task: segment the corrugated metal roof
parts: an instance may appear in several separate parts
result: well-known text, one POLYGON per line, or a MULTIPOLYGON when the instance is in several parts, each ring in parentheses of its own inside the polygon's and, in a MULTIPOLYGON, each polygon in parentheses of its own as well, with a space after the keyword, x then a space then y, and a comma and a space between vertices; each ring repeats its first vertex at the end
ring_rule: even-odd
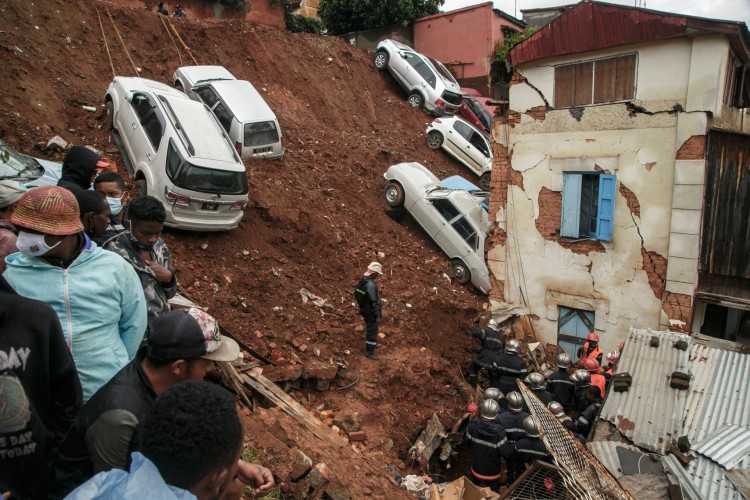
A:
POLYGON ((643 453, 641 449, 635 446, 621 442, 611 441, 592 441, 585 444, 588 448, 616 479, 618 479, 623 476, 623 472, 620 457, 617 451, 618 448, 624 448, 639 453, 643 453))
POLYGON ((610 391, 601 411, 600 418, 610 421, 617 429, 637 446, 659 453, 664 453, 671 443, 681 435, 686 403, 685 394, 670 387, 670 376, 675 371, 688 372, 688 351, 674 348, 674 343, 680 340, 690 342, 690 336, 668 332, 657 332, 631 329, 627 338, 624 350, 616 371, 630 373, 633 379, 632 385, 627 392, 618 392, 610 391), (659 338, 659 347, 650 347, 651 337, 659 338))
POLYGON ((711 433, 706 438, 691 446, 691 451, 705 456, 713 460, 725 468, 730 469, 734 467, 744 458, 750 453, 750 428, 733 425, 729 425, 718 429, 711 433))
MULTIPOLYGON (((710 459, 701 456, 691 461, 685 469, 673 455, 668 455, 663 458, 663 462, 678 479, 682 488, 684 497, 689 500, 743 500, 743 496, 729 479, 720 465, 710 459)), ((747 470, 750 465, 745 460, 740 467, 747 470)))
POLYGON ((732 470, 725 471, 725 475, 730 479, 733 484, 746 498, 750 498, 750 470, 742 469, 734 469, 732 470))
POLYGON ((712 32, 725 34, 731 37, 733 44, 743 60, 747 60, 747 47, 750 43, 750 34, 746 25, 741 22, 709 19, 599 2, 583 1, 578 4, 552 21, 530 37, 511 50, 511 61, 516 65, 548 57, 594 51, 611 47, 686 36, 701 32, 712 32))

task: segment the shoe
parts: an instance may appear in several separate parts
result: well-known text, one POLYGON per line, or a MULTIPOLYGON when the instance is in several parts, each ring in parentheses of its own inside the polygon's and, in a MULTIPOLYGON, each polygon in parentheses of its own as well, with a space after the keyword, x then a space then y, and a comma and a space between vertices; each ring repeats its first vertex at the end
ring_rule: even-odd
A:
POLYGON ((374 347, 374 349, 377 349, 382 347, 383 345, 381 343, 377 343, 374 347))
POLYGON ((379 360, 379 356, 374 353, 366 353, 365 356, 370 359, 375 360, 379 360))

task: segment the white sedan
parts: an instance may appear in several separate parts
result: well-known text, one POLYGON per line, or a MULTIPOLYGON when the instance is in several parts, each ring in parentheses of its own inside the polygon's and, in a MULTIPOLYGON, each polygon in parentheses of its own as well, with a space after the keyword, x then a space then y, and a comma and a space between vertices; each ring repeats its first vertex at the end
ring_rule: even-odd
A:
POLYGON ((442 117, 434 120, 427 128, 427 145, 432 149, 442 148, 479 176, 479 187, 486 191, 490 191, 490 179, 493 160, 493 156, 489 142, 484 134, 464 120, 458 117, 442 117))

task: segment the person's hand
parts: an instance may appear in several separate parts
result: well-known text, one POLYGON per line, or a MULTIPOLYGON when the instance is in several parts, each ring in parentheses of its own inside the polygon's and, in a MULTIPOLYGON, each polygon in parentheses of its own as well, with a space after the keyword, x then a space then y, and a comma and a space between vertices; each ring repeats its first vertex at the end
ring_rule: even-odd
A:
POLYGON ((145 262, 148 266, 154 273, 156 277, 159 282, 167 284, 172 281, 172 272, 167 269, 159 264, 149 260, 145 260, 145 262))
POLYGON ((258 464, 249 463, 239 459, 237 474, 239 481, 246 485, 252 486, 254 490, 251 496, 256 497, 256 496, 265 494, 271 491, 275 484, 271 471, 267 468, 258 464))

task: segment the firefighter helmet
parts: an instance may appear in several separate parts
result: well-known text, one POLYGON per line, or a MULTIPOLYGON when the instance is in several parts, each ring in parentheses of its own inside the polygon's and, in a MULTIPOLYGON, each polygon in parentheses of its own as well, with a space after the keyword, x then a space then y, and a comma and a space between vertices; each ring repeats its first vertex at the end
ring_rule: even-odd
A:
POLYGON ((597 342, 598 343, 600 339, 598 334, 594 332, 590 332, 587 337, 587 341, 593 342, 597 342))
POLYGON ((498 401, 504 397, 503 393, 497 388, 493 387, 488 387, 484 392, 484 398, 485 400, 490 399, 497 401, 498 401))
POLYGON ((590 373, 584 369, 576 370, 571 378, 581 386, 584 387, 588 386, 590 383, 590 373))
POLYGON ((532 372, 527 376, 526 380, 525 380, 532 390, 540 390, 545 389, 546 386, 543 375, 537 372, 532 372))
POLYGON ((498 416, 500 408, 498 402, 493 399, 485 399, 482 403, 480 409, 481 414, 482 418, 488 420, 492 420, 498 416))
POLYGON ((599 362, 595 359, 589 358, 584 361, 584 369, 589 372, 592 373, 598 373, 600 368, 599 362))
POLYGON ((527 436, 532 437, 539 437, 540 435, 539 427, 537 423, 531 415, 530 415, 523 420, 523 426, 527 436))
POLYGON ((523 398, 519 392, 514 391, 507 394, 506 398, 508 402, 508 407, 510 411, 516 413, 520 412, 523 408, 524 403, 523 398))
POLYGON ((507 341, 505 351, 506 353, 510 353, 517 354, 519 351, 521 346, 520 341, 519 341, 515 339, 511 339, 507 341))
POLYGON ((496 331, 497 331, 499 327, 499 323, 494 319, 490 319, 487 325, 487 327, 488 327, 496 331))
POLYGON ((562 352, 558 354, 557 359, 557 366, 560 368, 568 368, 572 363, 572 361, 570 357, 567 353, 563 352, 562 352))
POLYGON ((548 409, 554 416, 559 418, 565 416, 565 414, 564 407, 559 403, 555 401, 551 401, 547 406, 548 409))

